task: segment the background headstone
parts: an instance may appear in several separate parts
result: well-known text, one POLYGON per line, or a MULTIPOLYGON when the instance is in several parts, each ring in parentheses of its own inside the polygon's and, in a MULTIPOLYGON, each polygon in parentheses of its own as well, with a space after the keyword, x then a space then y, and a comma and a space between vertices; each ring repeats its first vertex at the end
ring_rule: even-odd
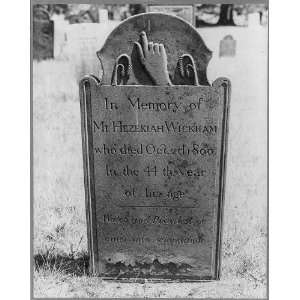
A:
POLYGON ((263 11, 261 14, 261 18, 260 22, 262 26, 267 26, 268 24, 268 11, 266 10, 267 11, 263 11))
POLYGON ((108 10, 106 9, 100 9, 98 10, 99 14, 99 23, 104 23, 108 22, 108 10))
POLYGON ((60 16, 51 17, 54 22, 54 58, 59 58, 57 59, 65 58, 65 48, 67 45, 67 36, 68 28, 70 25, 68 21, 64 19, 64 15, 58 15, 60 16))
POLYGON ((183 19, 192 24, 196 23, 195 22, 194 17, 194 7, 191 5, 173 5, 175 6, 169 5, 149 5, 148 8, 148 12, 153 12, 169 14, 175 16, 179 17, 183 19))
POLYGON ((236 55, 236 42, 231 35, 228 35, 224 37, 220 42, 219 56, 222 57, 232 57, 236 55))
POLYGON ((67 33, 67 45, 65 49, 67 57, 72 61, 75 67, 75 71, 77 80, 79 80, 82 76, 90 74, 94 74, 99 75, 99 71, 101 70, 100 63, 96 55, 97 50, 101 48, 112 29, 116 26, 117 22, 108 22, 104 23, 88 23, 72 24, 68 26, 67 33))
POLYGON ((39 8, 33 10, 33 59, 41 60, 46 59, 53 58, 54 36, 54 24, 46 10, 39 8))
POLYGON ((253 13, 249 13, 248 16, 248 26, 252 28, 256 28, 260 26, 261 25, 260 14, 257 12, 253 13))

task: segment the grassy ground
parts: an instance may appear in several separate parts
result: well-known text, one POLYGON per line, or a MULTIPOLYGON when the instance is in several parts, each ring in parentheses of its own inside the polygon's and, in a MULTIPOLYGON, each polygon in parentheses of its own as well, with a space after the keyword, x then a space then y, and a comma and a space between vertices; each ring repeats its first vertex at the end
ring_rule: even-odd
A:
POLYGON ((222 278, 220 282, 172 284, 168 283, 155 284, 148 282, 142 284, 114 283, 87 276, 88 263, 81 146, 79 97, 75 69, 69 61, 46 61, 33 64, 33 126, 34 160, 34 293, 35 297, 234 297, 239 298, 252 297, 261 298, 266 297, 267 205, 267 102, 266 85, 267 81, 266 30, 261 28, 256 30, 241 28, 213 28, 200 31, 209 48, 214 51, 214 57, 209 65, 208 76, 211 81, 220 76, 226 76, 231 79, 233 88, 231 105, 227 180, 224 219, 224 228, 222 258, 222 278), (230 32, 237 41, 237 55, 233 58, 218 58, 218 41, 230 32))

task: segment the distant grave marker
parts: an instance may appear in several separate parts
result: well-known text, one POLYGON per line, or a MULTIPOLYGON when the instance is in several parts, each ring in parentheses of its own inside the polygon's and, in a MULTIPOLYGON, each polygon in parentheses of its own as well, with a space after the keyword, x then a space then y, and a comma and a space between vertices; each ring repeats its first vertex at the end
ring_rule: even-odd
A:
POLYGON ((195 21, 194 11, 194 7, 191 5, 149 5, 148 8, 148 12, 164 13, 179 17, 194 25, 195 21))
POLYGON ((41 8, 35 8, 33 11, 33 59, 41 60, 46 59, 53 58, 53 52, 54 26, 53 22, 50 18, 49 13, 45 10, 41 8))
POLYGON ((222 57, 232 57, 236 55, 236 42, 231 35, 226 35, 220 42, 219 56, 222 57))
POLYGON ((220 275, 220 254, 224 197, 230 83, 228 79, 220 78, 209 84, 206 77, 206 67, 212 55, 195 28, 175 16, 153 13, 140 15, 127 19, 110 34, 102 48, 97 54, 101 61, 102 75, 100 79, 93 76, 85 76, 80 83, 82 134, 89 249, 91 272, 105 278, 116 279, 186 280, 190 281, 218 279, 220 275))
POLYGON ((62 17, 55 17, 51 19, 54 21, 54 58, 65 58, 66 54, 65 53, 65 49, 67 45, 67 35, 68 29, 70 25, 68 21, 67 21, 62 17))
POLYGON ((267 11, 263 11, 261 14, 260 20, 260 24, 263 26, 267 26, 268 24, 268 11, 266 10, 267 11))
POLYGON ((260 14, 257 12, 253 13, 248 14, 248 27, 252 28, 256 28, 260 26, 261 25, 261 21, 260 14))
POLYGON ((108 10, 106 9, 99 9, 98 13, 99 15, 99 23, 104 23, 108 22, 108 10))
POLYGON ((98 58, 97 60, 96 52, 104 43, 111 30, 115 27, 115 23, 106 23, 102 24, 96 23, 81 23, 77 24, 72 24, 68 26, 67 37, 67 45, 66 49, 67 55, 74 63, 77 80, 78 79, 87 74, 98 74, 100 68, 100 64, 98 58))

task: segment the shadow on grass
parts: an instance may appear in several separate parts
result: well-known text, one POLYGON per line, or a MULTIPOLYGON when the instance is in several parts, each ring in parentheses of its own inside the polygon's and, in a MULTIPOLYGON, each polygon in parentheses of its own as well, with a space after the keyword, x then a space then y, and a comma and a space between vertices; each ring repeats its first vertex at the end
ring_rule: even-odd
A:
POLYGON ((87 254, 85 254, 79 257, 67 256, 59 255, 53 255, 35 254, 34 257, 34 265, 37 270, 46 269, 52 271, 57 271, 62 272, 66 274, 79 276, 83 276, 88 275, 89 265, 89 258, 87 254))

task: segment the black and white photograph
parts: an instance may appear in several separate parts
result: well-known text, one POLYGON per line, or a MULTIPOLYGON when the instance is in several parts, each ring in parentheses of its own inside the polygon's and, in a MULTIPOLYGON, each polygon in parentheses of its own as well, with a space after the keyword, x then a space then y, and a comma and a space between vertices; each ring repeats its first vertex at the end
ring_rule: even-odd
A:
POLYGON ((268 28, 269 10, 268 1, 181 1, 89 1, 71 1, 63 4, 50 1, 33 1, 31 7, 32 173, 32 289, 34 298, 141 298, 268 299, 268 28))

